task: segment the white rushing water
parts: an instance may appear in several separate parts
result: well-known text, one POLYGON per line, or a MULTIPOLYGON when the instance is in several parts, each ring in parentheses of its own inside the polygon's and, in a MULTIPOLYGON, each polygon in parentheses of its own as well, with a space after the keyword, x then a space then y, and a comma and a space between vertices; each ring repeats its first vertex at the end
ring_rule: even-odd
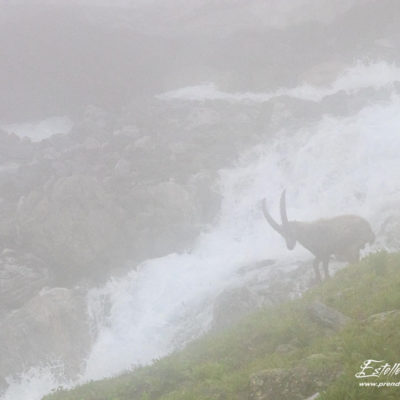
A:
MULTIPOLYGON (((136 364, 147 363, 168 353, 183 341, 199 336, 210 324, 212 300, 225 288, 237 284, 236 270, 244 265, 267 258, 294 259, 310 256, 298 246, 294 252, 287 252, 282 239, 266 225, 260 210, 260 200, 266 197, 273 213, 277 215, 277 204, 281 190, 286 186, 289 218, 304 219, 347 213, 356 213, 369 219, 376 233, 392 209, 400 205, 400 98, 395 95, 388 101, 370 105, 351 117, 324 116, 318 123, 296 131, 280 132, 272 142, 262 144, 243 154, 237 167, 220 172, 220 188, 223 198, 219 221, 210 231, 200 236, 191 252, 171 255, 147 261, 123 278, 110 280, 103 288, 94 289, 89 293, 88 306, 98 334, 87 362, 87 368, 79 382, 115 375, 136 364)), ((65 383, 56 379, 50 369, 30 370, 17 382, 12 382, 2 400, 37 400, 52 388, 65 383)))
POLYGON ((69 133, 73 126, 72 120, 67 117, 63 116, 57 116, 55 117, 51 117, 44 120, 39 121, 19 123, 5 124, 0 125, 0 129, 1 128, 10 133, 14 133, 22 138, 28 138, 34 142, 38 142, 51 136, 55 134, 64 134, 69 133))
POLYGON ((198 101, 216 100, 234 102, 249 102, 260 103, 269 101, 274 98, 281 96, 286 96, 303 100, 318 102, 322 100, 326 97, 337 93, 343 91, 348 94, 354 93, 365 88, 371 88, 378 89, 400 81, 400 68, 393 64, 391 65, 384 62, 379 62, 367 64, 359 62, 353 66, 345 70, 332 82, 328 85, 318 87, 305 83, 294 88, 282 88, 272 92, 248 92, 230 93, 222 91, 213 83, 205 83, 198 85, 183 88, 160 94, 158 98, 162 100, 175 100, 198 101))

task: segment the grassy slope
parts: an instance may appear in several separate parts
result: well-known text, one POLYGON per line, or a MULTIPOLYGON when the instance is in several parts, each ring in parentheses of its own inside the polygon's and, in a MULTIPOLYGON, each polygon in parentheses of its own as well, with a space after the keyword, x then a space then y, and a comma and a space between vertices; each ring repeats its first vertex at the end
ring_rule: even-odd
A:
POLYGON ((360 388, 354 376, 363 361, 372 358, 379 360, 384 359, 390 363, 400 362, 400 317, 395 314, 379 322, 365 321, 370 315, 400 308, 400 254, 389 254, 382 252, 368 257, 356 265, 352 265, 337 273, 333 279, 310 291, 301 299, 269 309, 265 309, 250 316, 232 329, 216 334, 209 334, 188 346, 185 350, 159 360, 149 367, 144 367, 116 378, 90 383, 69 392, 60 391, 44 399, 49 400, 221 400, 249 399, 249 376, 263 369, 292 367, 313 354, 323 354, 327 357, 319 362, 317 357, 314 367, 333 374, 340 367, 342 374, 331 383, 322 396, 323 400, 344 399, 400 399, 400 388, 360 388), (346 328, 338 332, 329 331, 310 319, 307 306, 317 299, 354 319, 346 328), (294 350, 287 352, 275 351, 279 345, 289 343, 294 346, 294 350))

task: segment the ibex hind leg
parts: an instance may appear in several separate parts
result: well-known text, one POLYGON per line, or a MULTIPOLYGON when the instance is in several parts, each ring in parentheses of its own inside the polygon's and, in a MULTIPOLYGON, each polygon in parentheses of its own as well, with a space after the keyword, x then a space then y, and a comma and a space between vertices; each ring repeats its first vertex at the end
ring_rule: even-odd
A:
POLYGON ((328 264, 329 266, 329 259, 325 259, 324 261, 323 259, 323 267, 324 271, 325 279, 329 279, 330 278, 329 269, 328 264))
POLYGON ((315 273, 317 283, 321 283, 322 281, 321 274, 319 268, 320 260, 317 258, 316 258, 313 263, 313 266, 315 273))

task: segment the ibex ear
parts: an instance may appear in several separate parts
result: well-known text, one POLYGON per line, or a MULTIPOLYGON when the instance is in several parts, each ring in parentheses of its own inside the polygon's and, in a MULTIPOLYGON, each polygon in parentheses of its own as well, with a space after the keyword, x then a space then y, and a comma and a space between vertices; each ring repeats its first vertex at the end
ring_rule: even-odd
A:
POLYGON ((288 221, 286 209, 286 190, 285 188, 282 192, 280 200, 280 213, 281 217, 282 225, 284 228, 288 223, 288 221))
POLYGON ((266 203, 266 199, 264 198, 262 202, 262 207, 264 216, 273 229, 283 236, 284 236, 282 228, 272 217, 268 211, 266 203))

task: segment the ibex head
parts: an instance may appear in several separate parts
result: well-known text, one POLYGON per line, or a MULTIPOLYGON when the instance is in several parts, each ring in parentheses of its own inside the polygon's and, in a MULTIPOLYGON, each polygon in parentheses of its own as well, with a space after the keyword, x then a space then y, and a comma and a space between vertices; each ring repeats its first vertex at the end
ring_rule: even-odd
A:
POLYGON ((289 222, 287 217, 286 206, 286 190, 283 190, 281 196, 280 201, 280 205, 281 225, 276 222, 272 217, 268 211, 266 204, 266 200, 264 198, 263 203, 263 212, 266 219, 273 229, 279 233, 285 239, 288 250, 293 250, 296 244, 296 238, 290 223, 289 222))

